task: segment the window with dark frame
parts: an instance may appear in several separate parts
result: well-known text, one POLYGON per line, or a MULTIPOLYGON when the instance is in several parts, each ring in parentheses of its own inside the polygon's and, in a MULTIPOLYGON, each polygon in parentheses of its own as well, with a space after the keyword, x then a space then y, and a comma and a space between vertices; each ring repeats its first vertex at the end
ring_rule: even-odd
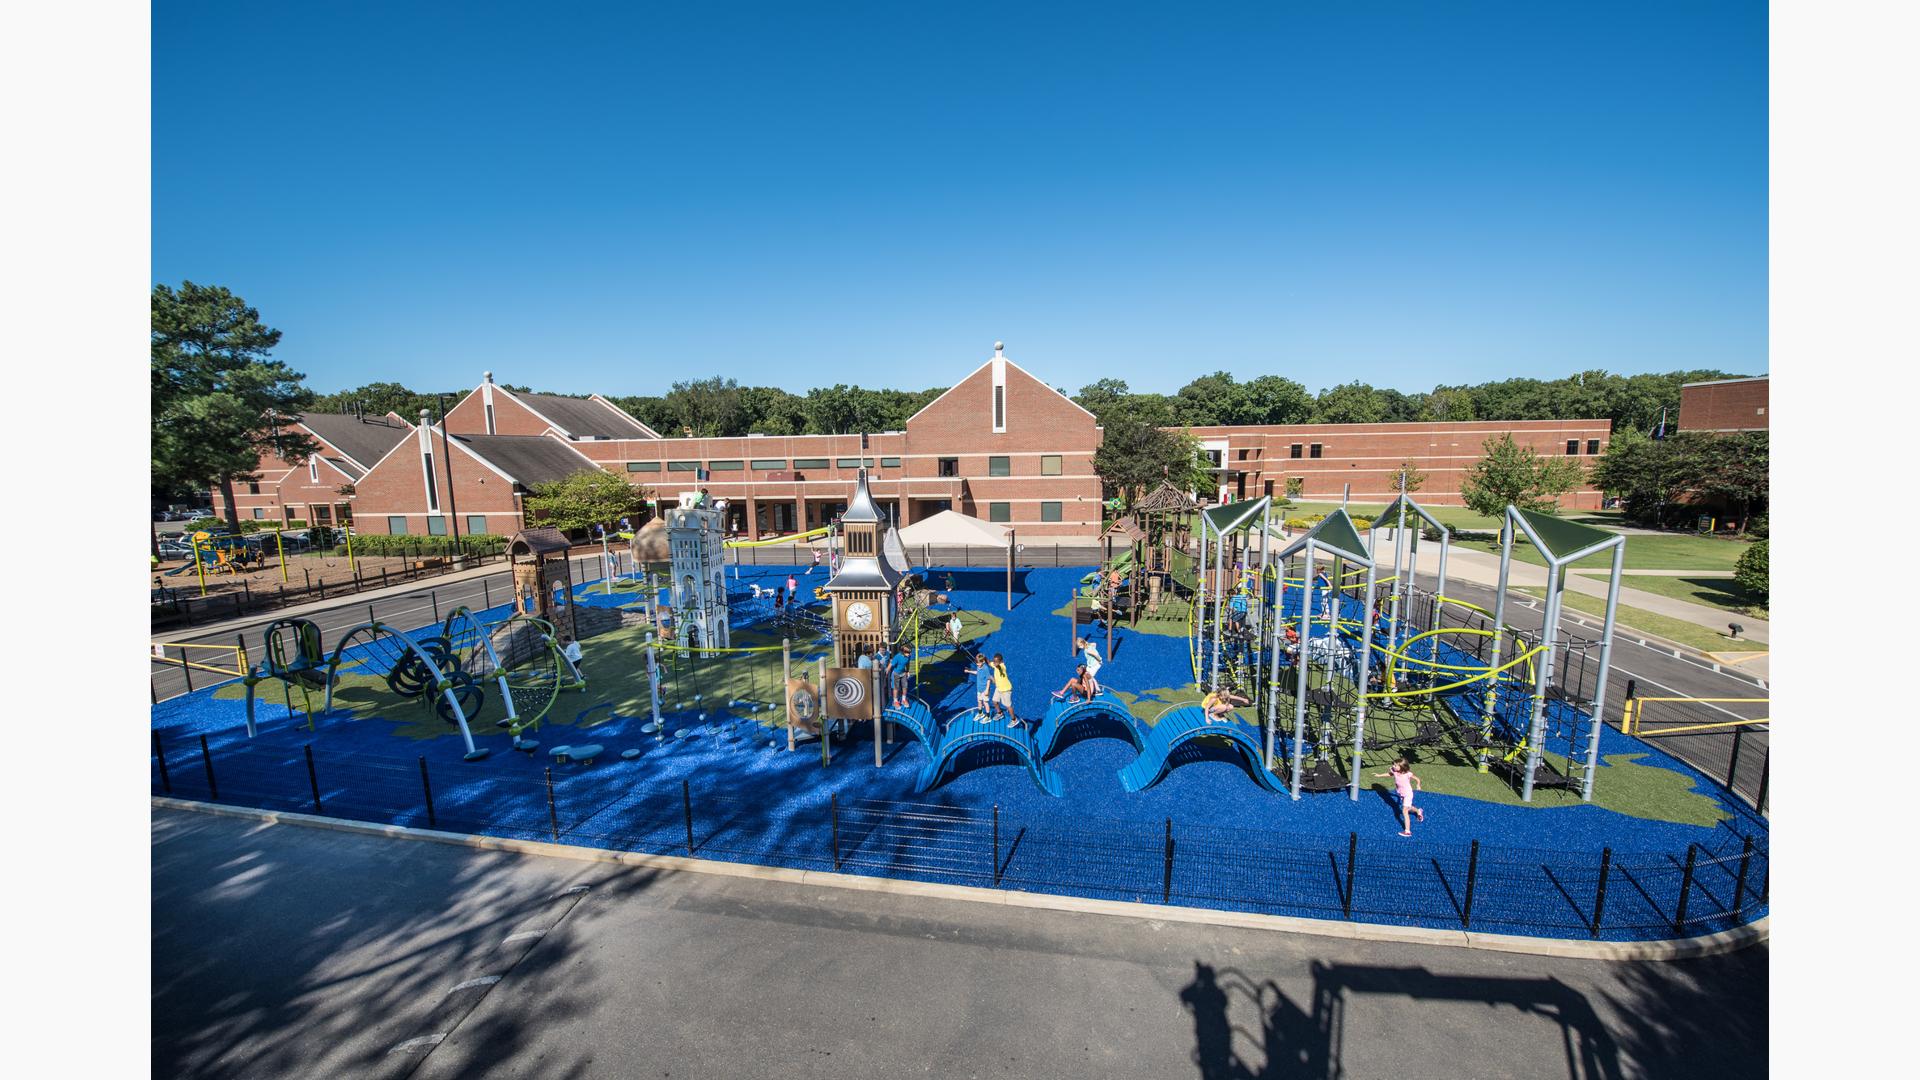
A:
POLYGON ((1565 453, 1568 455, 1577 455, 1579 451, 1579 440, 1578 439, 1567 440, 1565 453))
POLYGON ((1303 444, 1291 444, 1289 456, 1294 459, 1300 459, 1303 455, 1303 444))
POLYGON ((1041 455, 1041 475, 1050 476, 1058 476, 1062 474, 1063 468, 1063 455, 1053 454, 1055 455, 1041 455))
POLYGON ((1062 502, 1056 501, 1044 501, 1040 504, 1041 510, 1041 522, 1058 522, 1062 520, 1062 502))
POLYGON ((945 478, 950 478, 959 476, 958 457, 944 457, 938 459, 938 476, 945 478))
POLYGON ((1005 477, 1010 475, 1010 456, 990 456, 988 460, 988 476, 993 477, 1005 477))
POLYGON ((990 502, 989 507, 989 520, 993 522, 1007 522, 1011 520, 1010 509, 1010 502, 990 502))
POLYGON ((1316 443, 1310 445, 1310 458, 1315 459, 1319 459, 1323 457, 1323 444, 1316 443))
POLYGON ((1587 455, 1596 455, 1600 453, 1600 440, 1596 439, 1589 439, 1587 442, 1587 455))
POLYGON ((403 515, 392 515, 387 518, 388 534, 393 535, 408 535, 408 525, 407 518, 403 515))

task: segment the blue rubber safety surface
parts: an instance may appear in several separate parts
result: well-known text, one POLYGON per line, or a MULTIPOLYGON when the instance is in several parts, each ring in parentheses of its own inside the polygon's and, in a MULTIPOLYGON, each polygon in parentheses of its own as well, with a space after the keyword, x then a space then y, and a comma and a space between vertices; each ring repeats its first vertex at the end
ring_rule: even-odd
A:
MULTIPOLYGON (((1242 911, 1566 938, 1591 937, 1597 901, 1603 940, 1669 938, 1713 931, 1766 914, 1767 821, 1669 754, 1603 725, 1600 752, 1683 773, 1729 817, 1713 828, 1636 818, 1591 805, 1525 807, 1423 793, 1426 821, 1402 840, 1394 807, 1381 790, 1290 798, 1255 783, 1250 761, 1218 740, 1191 740, 1174 747, 1160 782, 1130 793, 1119 778, 1140 754, 1120 724, 1074 723, 1043 756, 990 742, 957 753, 940 786, 919 794, 916 782, 933 760, 921 741, 896 733, 875 767, 870 724, 856 724, 823 768, 817 743, 793 753, 750 703, 707 702, 668 710, 660 738, 639 731, 648 717, 617 715, 585 732, 570 726, 578 716, 596 720, 591 638, 585 644, 589 690, 564 696, 537 734, 543 749, 521 754, 496 730, 474 731, 489 758, 469 764, 456 732, 422 740, 396 734, 400 720, 321 717, 311 733, 277 701, 260 700, 260 737, 246 737, 243 701, 212 699, 210 687, 152 706, 152 730, 166 760, 153 756, 152 790, 195 800, 213 797, 198 739, 205 737, 220 802, 313 812, 315 785, 328 816, 645 851, 686 854, 723 860, 1242 911), (589 738, 607 749, 593 765, 552 765, 546 748, 589 738), (1036 783, 1034 766, 1059 780, 1057 796, 1036 783), (1606 891, 1599 896, 1602 850, 1608 851, 1606 891)), ((1007 657, 1016 713, 1037 725, 1076 663, 1060 607, 1087 567, 1023 570, 1010 612, 997 574, 968 573, 951 595, 960 609, 997 614, 1002 628, 974 646, 1007 657)), ((1120 629, 1100 677, 1104 687, 1148 700, 1193 682, 1187 639, 1120 629)), ((770 599, 751 600, 749 585, 773 586, 797 571, 804 597, 826 580, 825 568, 729 567, 736 629, 773 617, 770 599)), ((943 726, 972 708, 972 688, 963 682, 928 710, 943 726)), ((591 582, 575 588, 580 604, 634 603, 637 593, 603 595, 591 582)))

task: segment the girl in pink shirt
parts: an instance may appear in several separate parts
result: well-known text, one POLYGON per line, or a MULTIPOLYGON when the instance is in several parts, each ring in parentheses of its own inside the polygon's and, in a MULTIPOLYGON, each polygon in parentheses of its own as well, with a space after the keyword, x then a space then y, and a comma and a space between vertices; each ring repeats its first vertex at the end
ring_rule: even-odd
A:
POLYGON ((1421 789, 1421 783, 1417 775, 1413 774, 1406 757, 1397 758, 1388 773, 1374 774, 1375 778, 1391 778, 1395 786, 1394 797, 1404 829, 1398 835, 1405 837, 1411 837, 1411 821, 1416 818, 1424 822, 1424 812, 1413 805, 1415 792, 1421 789))

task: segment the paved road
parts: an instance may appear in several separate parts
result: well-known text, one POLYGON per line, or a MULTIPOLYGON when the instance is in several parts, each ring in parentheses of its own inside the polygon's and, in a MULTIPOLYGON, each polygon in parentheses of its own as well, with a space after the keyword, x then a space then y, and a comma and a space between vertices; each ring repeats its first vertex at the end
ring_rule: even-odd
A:
POLYGON ((263 826, 184 811, 155 811, 152 827, 152 1074, 184 1077, 598 1077, 1185 1077, 1715 1077, 1763 1075, 1767 1067, 1768 949, 1674 964, 1558 960, 888 896, 693 874, 660 873, 287 826, 263 826))

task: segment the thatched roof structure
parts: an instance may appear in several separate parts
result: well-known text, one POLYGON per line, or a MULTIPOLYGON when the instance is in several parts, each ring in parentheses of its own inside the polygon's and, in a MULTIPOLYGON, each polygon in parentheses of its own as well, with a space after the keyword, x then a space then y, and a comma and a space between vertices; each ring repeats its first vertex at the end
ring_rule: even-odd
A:
POLYGON ((1134 503, 1131 509, 1133 513, 1191 512, 1199 509, 1199 504, 1185 492, 1164 479, 1154 490, 1134 503))

